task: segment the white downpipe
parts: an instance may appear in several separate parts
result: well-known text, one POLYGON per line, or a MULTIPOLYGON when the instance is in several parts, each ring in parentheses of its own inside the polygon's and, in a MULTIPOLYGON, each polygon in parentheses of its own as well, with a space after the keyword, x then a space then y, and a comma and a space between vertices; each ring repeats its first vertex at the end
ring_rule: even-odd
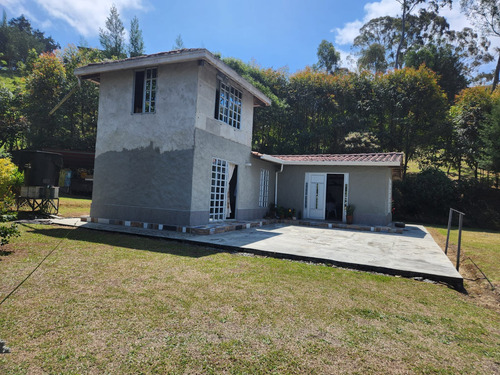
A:
POLYGON ((275 191, 274 204, 277 205, 278 187, 278 174, 282 172, 283 170, 284 165, 282 164, 281 163, 281 167, 279 171, 276 171, 275 178, 275 191))

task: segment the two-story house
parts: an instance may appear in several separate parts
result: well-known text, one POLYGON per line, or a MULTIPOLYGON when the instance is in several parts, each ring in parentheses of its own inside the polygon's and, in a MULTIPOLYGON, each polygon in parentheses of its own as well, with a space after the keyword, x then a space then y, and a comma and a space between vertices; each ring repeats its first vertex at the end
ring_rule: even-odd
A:
POLYGON ((192 226, 233 219, 246 220, 263 218, 271 202, 293 208, 312 219, 329 219, 345 221, 347 203, 356 203, 355 221, 376 224, 386 224, 391 221, 391 193, 392 171, 401 166, 401 154, 321 155, 275 156, 252 153, 251 146, 254 107, 271 105, 270 99, 206 49, 186 49, 126 59, 92 64, 75 70, 75 74, 81 79, 88 79, 100 84, 99 111, 91 218, 143 222, 167 225, 192 226))
POLYGON ((161 53, 122 60, 92 64, 76 70, 76 75, 82 79, 89 79, 100 84, 99 110, 91 217, 181 225, 195 225, 234 218, 249 219, 263 216, 267 210, 269 193, 273 188, 273 182, 269 177, 273 164, 252 157, 251 148, 253 113, 254 107, 269 105, 271 100, 204 48, 161 53), (247 181, 260 181, 261 175, 265 175, 265 196, 247 181))

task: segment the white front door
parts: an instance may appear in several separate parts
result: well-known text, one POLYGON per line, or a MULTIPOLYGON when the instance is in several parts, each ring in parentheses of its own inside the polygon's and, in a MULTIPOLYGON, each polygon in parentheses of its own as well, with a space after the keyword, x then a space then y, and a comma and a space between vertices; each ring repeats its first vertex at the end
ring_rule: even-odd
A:
POLYGON ((305 187, 306 191, 305 202, 305 207, 306 217, 311 219, 315 219, 324 220, 325 216, 325 206, 326 178, 326 174, 321 174, 307 173, 305 187))

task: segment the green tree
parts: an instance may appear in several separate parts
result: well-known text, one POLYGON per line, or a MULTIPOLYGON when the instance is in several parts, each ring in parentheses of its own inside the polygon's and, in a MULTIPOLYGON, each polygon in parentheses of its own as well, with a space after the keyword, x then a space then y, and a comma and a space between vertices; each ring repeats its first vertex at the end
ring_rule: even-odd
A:
POLYGON ((449 44, 443 45, 428 44, 421 47, 415 47, 409 50, 406 54, 404 60, 407 67, 417 68, 423 64, 438 74, 438 83, 447 95, 449 103, 453 103, 457 94, 462 90, 467 87, 468 82, 465 73, 464 65, 460 57, 449 44))
MULTIPOLYGON (((359 34, 354 41, 354 47, 359 48, 366 53, 372 44, 378 44, 384 47, 386 60, 389 66, 400 68, 404 65, 406 52, 410 50, 417 50, 428 44, 444 45, 448 44, 453 45, 454 50, 461 58, 466 57, 470 60, 470 64, 474 66, 488 57, 486 53, 488 41, 484 39, 478 40, 478 36, 470 29, 466 28, 461 31, 450 30, 447 20, 437 12, 438 2, 430 3, 430 9, 421 9, 415 14, 407 13, 404 17, 405 21, 403 34, 403 23, 402 18, 388 16, 371 19, 360 28, 359 34)), ((445 4, 446 0, 438 4, 445 4)))
POLYGON ((404 176, 409 162, 419 155, 428 152, 433 153, 438 149, 442 148, 450 130, 447 125, 446 119, 447 113, 447 103, 446 96, 438 84, 436 74, 423 65, 418 69, 408 68, 392 71, 384 75, 376 76, 374 84, 374 94, 372 114, 375 119, 372 130, 377 137, 383 150, 404 152, 404 176))
MULTIPOLYGON (((433 11, 429 12, 423 9, 420 12, 419 20, 424 19, 427 17, 432 18, 437 18, 437 12, 439 5, 449 4, 451 7, 451 0, 429 0, 431 1, 423 0, 396 0, 401 6, 402 13, 400 18, 401 22, 400 36, 396 51, 395 58, 395 68, 398 69, 401 67, 401 53, 406 43, 407 35, 407 23, 408 17, 415 8, 420 4, 428 2, 429 6, 433 11)), ((427 24, 431 24, 428 21, 427 24)), ((436 24, 434 21, 432 24, 436 24)))
POLYGON ((245 64, 239 60, 225 58, 224 62, 265 93, 272 101, 272 105, 255 112, 253 147, 257 151, 274 154, 328 153, 371 149, 377 149, 373 142, 374 138, 367 133, 371 123, 370 110, 373 97, 373 90, 372 86, 373 76, 369 73, 356 74, 352 73, 333 75, 307 68, 290 76, 286 69, 263 69, 254 64, 245 64), (351 133, 359 132, 359 136, 351 133))
MULTIPOLYGON (((484 36, 491 37, 500 38, 500 5, 498 0, 461 0, 462 9, 475 25, 480 28, 484 36)), ((495 91, 500 79, 500 48, 496 48, 496 52, 498 55, 496 66, 493 76, 492 91, 495 91)))
MULTIPOLYGON (((18 170, 16 166, 11 162, 9 158, 4 155, 0 159, 0 222, 3 223, 9 221, 15 220, 16 215, 11 213, 14 203, 14 190, 22 184, 23 180, 23 175, 18 170)), ((20 235, 17 225, 14 221, 11 225, 0 224, 0 246, 2 246, 9 243, 11 237, 16 237, 20 235)))
POLYGON ((184 49, 185 47, 181 34, 180 34, 176 37, 175 42, 175 43, 172 48, 174 50, 184 49))
POLYGON ((466 162, 468 166, 474 170, 476 180, 478 176, 478 168, 480 163, 484 158, 485 143, 483 134, 493 107, 493 102, 494 98, 489 89, 482 87, 472 87, 463 90, 457 97, 455 105, 450 109, 450 113, 453 123, 454 129, 452 146, 449 151, 451 155, 449 158, 458 170, 460 179, 461 175, 461 168, 462 160, 466 162))
POLYGON ((28 147, 33 148, 54 147, 58 139, 64 138, 59 126, 60 116, 59 112, 52 116, 48 113, 60 100, 64 91, 66 76, 65 68, 61 60, 54 53, 43 53, 33 64, 32 71, 26 79, 26 86, 27 92, 25 100, 26 104, 26 113, 29 120, 29 126, 26 137, 28 147))
POLYGON ((125 29, 123 23, 120 18, 118 11, 114 3, 110 9, 110 13, 106 20, 106 29, 99 28, 99 40, 104 51, 105 57, 112 59, 113 58, 126 58, 125 35, 125 29))
POLYGON ((308 69, 293 74, 290 78, 290 82, 287 93, 287 102, 290 108, 288 126, 286 130, 287 137, 290 139, 288 152, 295 153, 338 153, 354 148, 354 139, 349 139, 350 144, 346 145, 346 137, 352 132, 366 132, 369 128, 371 123, 370 110, 373 99, 373 75, 368 72, 360 74, 351 73, 331 75, 323 72, 318 72, 308 69))
POLYGON ((362 69, 366 69, 371 71, 375 73, 381 73, 386 71, 388 67, 388 64, 386 60, 386 55, 384 46, 378 43, 372 43, 367 48, 360 50, 360 57, 358 60, 358 66, 362 69))
POLYGON ((436 74, 427 68, 411 69, 407 68, 383 75, 364 71, 360 74, 350 73, 333 75, 307 68, 292 75, 285 70, 263 69, 255 65, 245 64, 239 60, 227 58, 223 61, 272 99, 272 106, 260 109, 255 113, 253 148, 257 151, 274 154, 328 153, 374 151, 404 151, 406 155, 405 165, 420 154, 442 148, 450 130, 449 124, 446 120, 447 112, 446 96, 438 85, 436 74))
POLYGON ((139 56, 144 54, 144 43, 141 30, 139 27, 139 23, 138 19, 135 15, 131 21, 129 41, 129 56, 132 57, 139 56))
POLYGON ((338 53, 332 43, 323 39, 318 47, 317 52, 318 62, 314 65, 315 70, 325 71, 326 73, 333 74, 338 68, 341 60, 339 51, 338 53))
POLYGON ((17 88, 12 92, 4 86, 0 86, 0 147, 11 151, 22 144, 23 135, 27 127, 27 120, 21 111, 22 101, 22 92, 20 88, 17 88))
POLYGON ((343 137, 340 133, 343 133, 342 126, 332 127, 333 119, 338 109, 338 105, 334 93, 334 85, 335 77, 329 73, 323 72, 317 72, 311 69, 307 68, 305 70, 297 72, 290 77, 290 82, 288 103, 292 109, 290 121, 291 129, 289 129, 290 144, 292 153, 322 153, 333 149, 337 149, 338 143, 343 137))
POLYGON ((57 140, 59 147, 63 147, 67 149, 78 150, 91 151, 95 149, 99 94, 99 86, 86 80, 79 83, 73 73, 76 68, 82 66, 103 60, 101 52, 96 49, 76 47, 70 45, 62 51, 61 57, 66 74, 66 79, 64 82, 63 90, 65 94, 76 88, 76 91, 61 106, 54 115, 58 122, 58 126, 60 130, 61 138, 57 140))
MULTIPOLYGON (((482 134, 482 138, 485 145, 483 163, 487 169, 497 174, 500 173, 500 92, 494 99, 494 101, 491 113, 488 117, 488 121, 486 123, 482 134)), ((498 186, 498 179, 497 184, 498 186)))
POLYGON ((3 56, 2 59, 6 61, 8 69, 15 69, 18 63, 25 63, 28 57, 30 50, 34 49, 38 54, 44 52, 51 52, 61 47, 50 37, 45 37, 44 33, 37 29, 33 29, 29 20, 23 15, 17 18, 13 18, 7 24, 7 18, 4 10, 2 22, 0 26, 0 52, 3 56))
POLYGON ((77 150, 91 151, 95 149, 97 123, 99 90, 98 86, 88 81, 79 82, 73 73, 75 68, 100 61, 104 58, 102 52, 96 49, 77 47, 70 45, 58 54, 44 54, 37 56, 33 50, 26 66, 26 91, 23 109, 29 122, 23 134, 29 148, 59 148, 77 150))
POLYGON ((271 106, 262 108, 255 112, 253 127, 253 149, 260 152, 275 154, 288 152, 288 148, 291 141, 289 122, 290 110, 291 108, 287 102, 289 89, 289 74, 285 68, 275 70, 271 68, 264 69, 254 64, 247 64, 238 59, 230 58, 223 58, 224 62, 260 90, 272 100, 271 106))

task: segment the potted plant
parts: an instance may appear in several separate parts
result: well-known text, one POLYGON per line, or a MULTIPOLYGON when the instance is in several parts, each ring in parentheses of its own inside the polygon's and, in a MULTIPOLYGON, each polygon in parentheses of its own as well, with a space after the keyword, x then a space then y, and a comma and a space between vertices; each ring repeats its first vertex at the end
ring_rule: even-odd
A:
POLYGON ((275 219, 277 214, 277 207, 274 203, 270 203, 269 205, 269 209, 268 216, 273 219, 275 219))
POLYGON ((346 220, 347 224, 352 224, 353 222, 353 215, 355 210, 355 206, 353 205, 347 205, 346 208, 346 220))
POLYGON ((278 206, 277 211, 277 215, 279 218, 280 219, 284 219, 285 217, 285 208, 281 207, 283 206, 278 206))

